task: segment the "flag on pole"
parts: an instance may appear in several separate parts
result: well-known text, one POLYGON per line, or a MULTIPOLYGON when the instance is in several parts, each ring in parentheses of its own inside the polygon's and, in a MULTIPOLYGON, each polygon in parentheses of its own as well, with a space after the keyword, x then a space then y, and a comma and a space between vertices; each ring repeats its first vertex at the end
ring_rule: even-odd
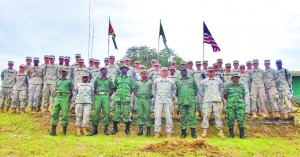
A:
POLYGON ((160 28, 159 33, 159 37, 162 36, 164 45, 165 45, 166 49, 169 49, 166 43, 166 39, 163 28, 160 20, 160 28))
POLYGON ((220 49, 213 37, 209 30, 204 22, 203 23, 203 42, 209 44, 211 44, 213 51, 213 52, 217 52, 221 50, 220 49))
POLYGON ((110 21, 110 18, 109 20, 109 26, 108 31, 108 35, 112 35, 112 40, 114 44, 115 49, 118 50, 117 45, 115 39, 116 35, 110 21))

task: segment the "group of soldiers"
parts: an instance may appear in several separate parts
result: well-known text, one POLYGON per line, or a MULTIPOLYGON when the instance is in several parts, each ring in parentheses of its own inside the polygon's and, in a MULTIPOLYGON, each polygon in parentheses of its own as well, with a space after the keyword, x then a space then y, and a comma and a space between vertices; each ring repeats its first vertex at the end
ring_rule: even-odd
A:
POLYGON ((104 65, 100 68, 100 60, 90 58, 86 67, 80 54, 75 54, 76 63, 70 65, 70 56, 59 56, 59 65, 55 64, 55 55, 44 55, 44 63, 40 65, 37 57, 33 57, 33 66, 31 57, 26 57, 26 65, 20 64, 19 71, 13 70, 14 62, 8 60, 8 68, 2 71, 1 76, 2 83, 1 88, 1 97, 0 112, 6 112, 17 113, 24 114, 27 104, 31 112, 49 112, 49 107, 52 106, 52 129, 49 135, 55 135, 60 111, 62 115, 63 134, 66 134, 68 123, 68 112, 76 113, 76 135, 97 135, 100 121, 100 111, 103 115, 104 135, 116 134, 118 130, 118 125, 121 121, 125 123, 125 133, 130 134, 131 113, 136 113, 138 117, 137 122, 139 126, 138 135, 143 135, 143 126, 147 128, 146 135, 150 136, 151 125, 150 113, 154 112, 155 121, 154 128, 156 138, 161 137, 161 121, 163 113, 166 120, 166 136, 171 137, 173 124, 172 115, 180 115, 181 139, 187 136, 186 130, 189 124, 191 131, 191 136, 196 139, 196 115, 202 116, 202 137, 206 137, 209 126, 209 120, 212 113, 214 114, 215 122, 220 138, 225 139, 222 129, 221 113, 225 111, 228 122, 230 137, 234 137, 233 127, 236 118, 240 133, 240 138, 244 138, 245 117, 257 119, 259 115, 265 118, 278 118, 283 117, 287 114, 289 118, 293 117, 291 100, 292 96, 291 89, 292 76, 288 70, 283 68, 281 59, 276 61, 277 70, 270 67, 270 60, 264 60, 265 70, 259 69, 259 60, 247 61, 245 66, 235 59, 232 68, 230 63, 225 64, 224 69, 222 59, 218 59, 210 68, 207 60, 195 62, 196 70, 192 61, 181 61, 178 71, 176 61, 171 61, 170 67, 161 67, 155 58, 151 60, 151 68, 147 69, 136 60, 132 68, 129 58, 121 59, 120 64, 116 66, 114 55, 104 59, 104 65), (89 134, 87 130, 92 109, 94 112, 92 120, 93 129, 89 134), (108 131, 110 111, 112 114, 113 129, 111 133, 108 131))

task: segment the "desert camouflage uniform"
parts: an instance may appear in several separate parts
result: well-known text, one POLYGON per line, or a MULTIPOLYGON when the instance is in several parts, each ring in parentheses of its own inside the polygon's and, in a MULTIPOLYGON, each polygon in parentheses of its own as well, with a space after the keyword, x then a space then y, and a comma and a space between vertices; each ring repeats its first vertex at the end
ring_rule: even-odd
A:
POLYGON ((265 88, 268 100, 267 104, 267 108, 268 112, 278 112, 281 104, 278 93, 276 84, 279 84, 276 82, 280 81, 278 80, 278 76, 275 70, 276 69, 269 68, 271 69, 266 69, 264 74, 265 80, 265 88))
POLYGON ((2 71, 1 76, 1 82, 2 80, 1 89, 2 98, 1 102, 0 107, 3 108, 5 104, 4 104, 6 99, 7 101, 7 108, 10 108, 11 106, 11 101, 12 97, 11 96, 15 82, 16 81, 15 78, 18 72, 16 70, 12 69, 6 69, 2 71))
POLYGON ((292 105, 291 101, 292 97, 292 94, 290 90, 291 85, 292 81, 292 76, 289 70, 285 69, 280 69, 282 70, 276 70, 276 71, 278 78, 278 83, 277 85, 280 99, 281 99, 279 107, 280 107, 280 112, 281 114, 285 113, 284 108, 284 102, 286 103, 288 112, 292 112, 292 105))
POLYGON ((243 84, 245 89, 245 106, 246 104, 245 108, 245 112, 246 114, 250 114, 251 113, 250 102, 250 75, 247 73, 241 74, 243 73, 239 73, 239 78, 240 76, 239 82, 243 84))
POLYGON ((91 79, 90 83, 92 84, 93 87, 94 85, 94 83, 96 79, 101 77, 100 68, 101 67, 97 68, 94 68, 90 71, 91 77, 90 81, 91 79))
MULTIPOLYGON (((91 76, 88 69, 85 67, 79 68, 81 67, 75 67, 72 73, 72 77, 71 75, 75 88, 77 85, 78 84, 82 82, 82 76, 83 74, 87 74, 89 77, 90 79, 91 77, 91 76)), ((71 108, 74 108, 75 106, 75 97, 72 97, 71 104, 71 108)))
POLYGON ((261 69, 253 69, 250 75, 251 79, 251 101, 252 99, 251 104, 251 110, 252 112, 256 112, 258 111, 257 104, 257 99, 261 100, 260 101, 260 105, 259 110, 261 112, 266 112, 265 101, 265 88, 264 84, 265 82, 264 71, 261 69))
POLYGON ((41 106, 42 92, 43 81, 41 77, 40 76, 40 67, 38 66, 32 66, 28 71, 29 84, 28 95, 29 93, 28 102, 28 106, 31 108, 36 108, 41 106))
MULTIPOLYGON (((189 78, 190 77, 194 77, 195 71, 197 70, 191 69, 187 69, 188 73, 189 78)), ((180 75, 180 72, 179 73, 180 75)))
POLYGON ((55 83, 59 77, 58 76, 58 66, 54 64, 47 64, 49 65, 45 65, 44 70, 43 68, 40 72, 40 76, 43 76, 43 91, 42 89, 43 101, 42 105, 44 108, 48 108, 49 106, 49 102, 53 103, 53 98, 54 98, 53 94, 52 94, 55 89, 55 83))
MULTIPOLYGON (((107 78, 110 78, 114 83, 115 78, 120 75, 120 71, 118 66, 116 65, 107 65, 107 72, 108 70, 107 74, 107 78)), ((115 94, 114 92, 112 96, 111 94, 110 100, 111 98, 110 103, 110 110, 113 111, 114 109, 114 94, 115 94)))
MULTIPOLYGON (((178 99, 176 95, 174 99, 172 102, 172 107, 173 111, 170 113, 174 112, 172 113, 177 113, 178 109, 178 99)), ((178 74, 177 76, 175 72, 173 76, 172 77, 169 73, 168 78, 169 78, 173 80, 175 82, 177 78, 179 78, 178 74)))
MULTIPOLYGON (((194 78, 197 84, 198 88, 199 88, 200 85, 202 80, 204 80, 207 76, 207 72, 203 70, 195 70, 194 78)), ((196 109, 197 111, 201 111, 202 109, 202 104, 200 104, 201 101, 199 95, 197 95, 196 98, 197 102, 196 103, 196 109)))
POLYGON ((15 78, 15 84, 13 88, 12 97, 12 107, 10 108, 14 109, 18 106, 20 109, 24 109, 26 107, 28 86, 27 74, 25 72, 23 73, 18 73, 15 78))

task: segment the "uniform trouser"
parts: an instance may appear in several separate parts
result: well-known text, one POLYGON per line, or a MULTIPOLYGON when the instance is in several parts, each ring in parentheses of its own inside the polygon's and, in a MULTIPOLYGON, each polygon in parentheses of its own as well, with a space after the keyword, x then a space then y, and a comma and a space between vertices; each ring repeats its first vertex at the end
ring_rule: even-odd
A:
POLYGON ((222 111, 221 106, 221 102, 205 102, 204 104, 203 102, 202 113, 203 117, 202 126, 203 129, 208 129, 209 127, 209 122, 210 116, 212 112, 213 111, 215 119, 216 127, 217 129, 221 129, 222 127, 222 122, 221 115, 222 111))
POLYGON ((137 105, 137 111, 136 109, 138 116, 138 117, 137 121, 138 125, 146 125, 146 127, 150 127, 151 125, 150 115, 151 109, 150 110, 151 106, 151 99, 150 97, 148 98, 138 98, 136 99, 137 105))
POLYGON ((187 126, 189 122, 190 128, 196 128, 196 120, 195 109, 195 105, 194 103, 192 104, 185 105, 181 104, 178 105, 180 113, 181 113, 181 117, 180 121, 181 129, 187 129, 187 126))
POLYGON ((114 104, 114 114, 112 120, 112 121, 117 122, 121 121, 120 120, 121 115, 123 115, 123 122, 131 122, 130 112, 131 112, 130 102, 115 101, 114 104))
POLYGON ((246 114, 250 114, 251 113, 250 100, 250 92, 249 88, 245 86, 245 93, 246 91, 245 97, 245 101, 244 99, 245 103, 245 112, 246 114))
POLYGON ((131 95, 131 100, 130 105, 132 110, 135 111, 136 109, 136 97, 133 92, 131 95))
POLYGON ((172 129, 173 127, 171 111, 172 111, 172 99, 168 98, 163 98, 163 100, 159 99, 156 98, 155 103, 154 113, 155 115, 155 132, 161 132, 161 127, 162 111, 164 107, 165 118, 166 120, 166 132, 168 133, 172 133, 172 129))
POLYGON ((106 95, 97 95, 95 96, 94 107, 94 114, 92 124, 94 126, 98 126, 100 122, 100 113, 102 109, 103 115, 103 121, 104 125, 109 125, 110 122, 109 121, 110 104, 110 98, 108 94, 106 95))
POLYGON ((251 104, 251 110, 252 112, 256 112, 258 111, 257 104, 257 99, 261 100, 260 101, 260 105, 259 110, 261 112, 266 112, 265 101, 264 99, 265 95, 265 91, 264 87, 252 87, 251 90, 252 99, 251 104))
POLYGON ((178 107, 178 98, 176 97, 175 96, 173 101, 172 102, 173 107, 172 105, 172 107, 173 111, 171 111, 171 113, 174 112, 177 112, 179 110, 178 107))
POLYGON ((1 108, 4 107, 5 103, 6 99, 7 101, 7 106, 8 108, 11 107, 11 102, 12 98, 11 94, 12 95, 13 88, 10 88, 2 87, 1 91, 2 95, 2 99, 0 105, 1 108))
POLYGON ((110 98, 110 111, 114 111, 114 93, 113 93, 110 98))
POLYGON ((275 86, 268 89, 266 89, 267 97, 268 99, 267 104, 267 108, 268 112, 278 112, 279 105, 281 105, 278 92, 276 87, 275 86))
POLYGON ((40 104, 41 102, 42 88, 42 84, 29 84, 28 95, 29 93, 28 105, 30 108, 37 107, 38 107, 42 104, 40 104))
POLYGON ((22 109, 23 109, 27 106, 26 105, 27 91, 25 90, 13 90, 12 97, 12 108, 16 108, 18 106, 22 109))
POLYGON ((155 104, 155 98, 152 98, 151 101, 151 112, 154 112, 155 104))
POLYGON ((68 115, 70 103, 69 96, 56 96, 54 100, 54 102, 52 114, 52 126, 56 126, 58 122, 59 118, 59 113, 61 109, 62 115, 62 123, 61 121, 62 126, 67 126, 68 124, 68 115))
POLYGON ((280 103, 281 103, 279 106, 280 112, 281 114, 285 113, 284 106, 284 101, 287 107, 288 112, 292 112, 292 102, 291 104, 292 95, 289 89, 285 89, 287 90, 279 91, 279 98, 281 99, 280 103))
POLYGON ((76 124, 74 124, 78 127, 84 127, 84 128, 88 127, 88 124, 90 119, 91 107, 92 105, 89 103, 76 103, 75 107, 76 119, 76 124))
POLYGON ((42 93, 43 97, 43 106, 44 108, 48 108, 51 102, 52 104, 53 102, 53 97, 52 93, 54 89, 55 91, 54 86, 53 84, 44 84, 42 93))
POLYGON ((245 104, 241 103, 233 103, 229 102, 228 101, 226 110, 227 118, 227 123, 229 128, 233 128, 234 127, 235 119, 237 119, 238 127, 238 128, 242 129, 245 128, 245 104))

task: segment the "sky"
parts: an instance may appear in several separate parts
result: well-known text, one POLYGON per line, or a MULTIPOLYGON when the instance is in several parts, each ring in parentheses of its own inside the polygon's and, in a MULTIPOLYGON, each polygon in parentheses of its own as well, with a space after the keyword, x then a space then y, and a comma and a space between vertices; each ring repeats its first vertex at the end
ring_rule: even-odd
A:
POLYGON ((40 57, 41 63, 45 54, 54 54, 57 58, 61 55, 71 57, 73 63, 75 53, 81 53, 86 62, 88 57, 100 59, 102 65, 103 60, 108 54, 108 22, 109 16, 116 35, 116 40, 119 50, 115 50, 111 40, 109 52, 118 59, 122 58, 129 47, 146 45, 152 48, 161 49, 165 48, 162 41, 158 42, 159 23, 161 19, 166 37, 168 46, 186 61, 190 60, 194 61, 203 60, 203 51, 204 49, 204 59, 209 61, 209 65, 215 63, 218 58, 223 58, 223 63, 230 63, 234 60, 239 60, 243 65, 247 60, 260 59, 260 68, 264 69, 263 60, 271 59, 271 67, 275 68, 275 61, 281 58, 284 67, 290 70, 300 70, 300 8, 300 2, 296 0, 279 1, 275 0, 211 0, 207 1, 199 0, 187 0, 183 1, 167 0, 153 0, 149 1, 135 0, 91 0, 90 19, 90 38, 94 27, 93 53, 88 51, 89 31, 89 0, 0 0, 0 56, 2 60, 0 64, 0 70, 6 69, 8 60, 15 60, 15 68, 25 62, 25 56, 40 57), (210 45, 205 44, 203 49, 203 21, 204 21, 221 49, 221 52, 214 53, 210 45))

